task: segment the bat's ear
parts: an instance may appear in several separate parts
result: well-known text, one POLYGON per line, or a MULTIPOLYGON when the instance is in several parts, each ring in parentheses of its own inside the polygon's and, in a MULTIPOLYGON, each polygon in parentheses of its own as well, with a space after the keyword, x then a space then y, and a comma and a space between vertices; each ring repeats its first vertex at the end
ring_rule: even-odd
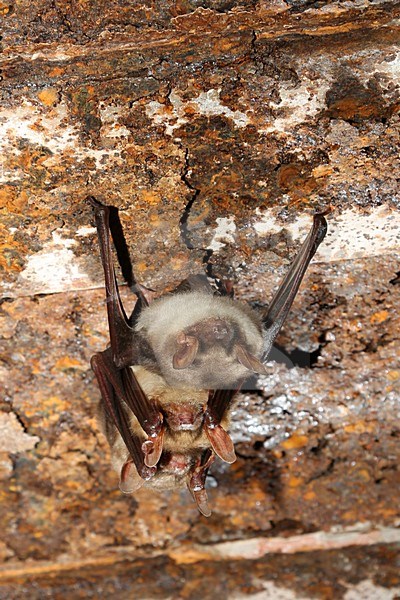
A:
POLYGON ((239 362, 245 367, 251 371, 255 373, 267 375, 268 373, 264 364, 255 356, 248 351, 244 346, 240 344, 235 345, 236 356, 239 362))
POLYGON ((222 426, 218 425, 213 427, 206 427, 205 430, 207 436, 215 453, 224 461, 230 464, 236 461, 236 457, 233 443, 228 433, 224 430, 222 426))
POLYGON ((196 357, 198 351, 199 345, 199 341, 196 336, 191 336, 183 334, 179 334, 176 340, 179 346, 173 357, 173 368, 178 369, 182 369, 186 368, 191 365, 196 357))

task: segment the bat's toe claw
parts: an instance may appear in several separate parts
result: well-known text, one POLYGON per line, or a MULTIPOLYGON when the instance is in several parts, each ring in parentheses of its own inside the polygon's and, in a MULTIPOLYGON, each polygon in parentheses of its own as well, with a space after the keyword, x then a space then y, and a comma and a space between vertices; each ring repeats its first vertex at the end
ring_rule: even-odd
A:
POLYGON ((208 504, 208 498, 207 493, 205 489, 199 490, 192 490, 193 497, 201 514, 208 517, 212 514, 210 508, 208 504))

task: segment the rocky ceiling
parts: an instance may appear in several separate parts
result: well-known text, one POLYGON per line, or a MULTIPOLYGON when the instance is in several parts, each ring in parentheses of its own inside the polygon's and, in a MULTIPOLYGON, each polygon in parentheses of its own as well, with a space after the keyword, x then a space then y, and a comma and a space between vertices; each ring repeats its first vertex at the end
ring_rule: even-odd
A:
MULTIPOLYGON (((400 3, 395 1, 229 0, 18 2, 0 2, 2 33, 0 131, 0 265, 1 273, 0 352, 1 406, 0 419, 1 541, 0 598, 106 598, 118 592, 121 598, 248 598, 394 599, 400 595, 399 425, 400 407, 399 331, 400 277, 399 155, 400 3), (158 493, 141 490, 132 497, 119 493, 107 446, 96 419, 99 394, 89 366, 90 357, 108 344, 103 283, 89 194, 118 208, 139 280, 162 294, 191 273, 206 271, 234 281, 236 297, 257 307, 266 306, 318 210, 330 209, 328 235, 314 260, 278 342, 269 376, 238 397, 230 425, 239 460, 229 467, 215 462, 208 485, 213 514, 209 519, 199 515, 186 490, 158 493)), ((127 288, 122 288, 124 301, 133 303, 127 288)))

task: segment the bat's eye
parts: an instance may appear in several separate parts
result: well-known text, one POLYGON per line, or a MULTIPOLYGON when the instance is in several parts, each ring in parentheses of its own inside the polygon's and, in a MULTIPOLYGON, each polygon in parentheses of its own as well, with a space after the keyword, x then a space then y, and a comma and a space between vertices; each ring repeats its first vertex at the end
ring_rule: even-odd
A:
POLYGON ((196 324, 189 333, 191 334, 195 334, 202 344, 210 346, 214 345, 216 343, 227 345, 234 335, 234 330, 231 324, 227 320, 220 318, 209 318, 196 324))
POLYGON ((223 339, 228 336, 229 332, 228 328, 224 323, 222 320, 220 323, 216 323, 212 328, 212 331, 216 340, 220 340, 223 339))

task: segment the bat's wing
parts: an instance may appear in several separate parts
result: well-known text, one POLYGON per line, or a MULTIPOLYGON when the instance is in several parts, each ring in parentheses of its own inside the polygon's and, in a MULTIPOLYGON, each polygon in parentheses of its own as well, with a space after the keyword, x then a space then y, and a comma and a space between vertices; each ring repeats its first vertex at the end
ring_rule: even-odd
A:
MULTIPOLYGON (((133 328, 132 323, 135 319, 128 319, 120 297, 114 268, 111 241, 110 219, 111 209, 92 197, 88 198, 94 209, 105 280, 107 307, 111 348, 92 357, 92 366, 97 378, 106 412, 112 419, 127 447, 132 458, 122 470, 121 477, 131 482, 135 471, 130 467, 133 462, 141 478, 147 479, 152 475, 161 455, 164 429, 162 417, 155 404, 151 402, 141 388, 130 366, 138 364, 143 351, 143 344, 133 328), (131 431, 126 406, 134 414, 142 428, 148 436, 147 441, 139 440, 138 436, 131 431)), ((132 269, 124 240, 115 243, 125 279, 135 292, 138 298, 133 315, 138 315, 142 307, 148 305, 147 290, 136 283, 132 269)), ((120 222, 114 214, 114 226, 120 222)), ((146 353, 150 350, 146 347, 146 353)))
MULTIPOLYGON (((265 361, 271 349, 275 339, 286 318, 307 268, 319 245, 322 241, 327 231, 327 223, 322 213, 314 216, 313 226, 271 303, 263 319, 264 329, 264 337, 263 360, 265 361)), ((230 463, 236 460, 233 443, 229 435, 220 424, 224 415, 229 408, 233 397, 240 388, 244 382, 240 382, 235 390, 223 389, 211 391, 204 417, 204 428, 214 452, 223 460, 230 463)), ((254 371, 260 372, 261 363, 254 365, 254 371)))
POLYGON ((327 223, 323 213, 314 215, 313 225, 299 252, 275 295, 264 316, 263 315, 264 331, 263 361, 266 362, 274 341, 286 318, 296 295, 307 268, 318 247, 326 235, 327 229, 327 223))
MULTIPOLYGON (((126 315, 119 293, 113 262, 109 221, 110 217, 110 208, 100 203, 94 197, 89 197, 88 200, 94 208, 96 224, 105 279, 107 309, 110 335, 110 339, 114 362, 117 368, 137 364, 140 354, 140 342, 126 315)), ((141 286, 134 284, 135 292, 138 298, 136 313, 140 311, 141 306, 147 306, 148 302, 141 286)), ((133 275, 131 271, 129 277, 133 279, 133 275)))
POLYGON ((90 362, 98 382, 105 410, 116 426, 129 452, 141 478, 145 480, 154 475, 156 466, 161 457, 164 433, 162 418, 156 406, 147 398, 135 376, 130 368, 117 369, 112 359, 111 350, 109 349, 95 355, 90 362), (133 432, 130 426, 127 408, 135 415, 140 425, 148 436, 147 440, 140 439, 138 435, 133 432))

